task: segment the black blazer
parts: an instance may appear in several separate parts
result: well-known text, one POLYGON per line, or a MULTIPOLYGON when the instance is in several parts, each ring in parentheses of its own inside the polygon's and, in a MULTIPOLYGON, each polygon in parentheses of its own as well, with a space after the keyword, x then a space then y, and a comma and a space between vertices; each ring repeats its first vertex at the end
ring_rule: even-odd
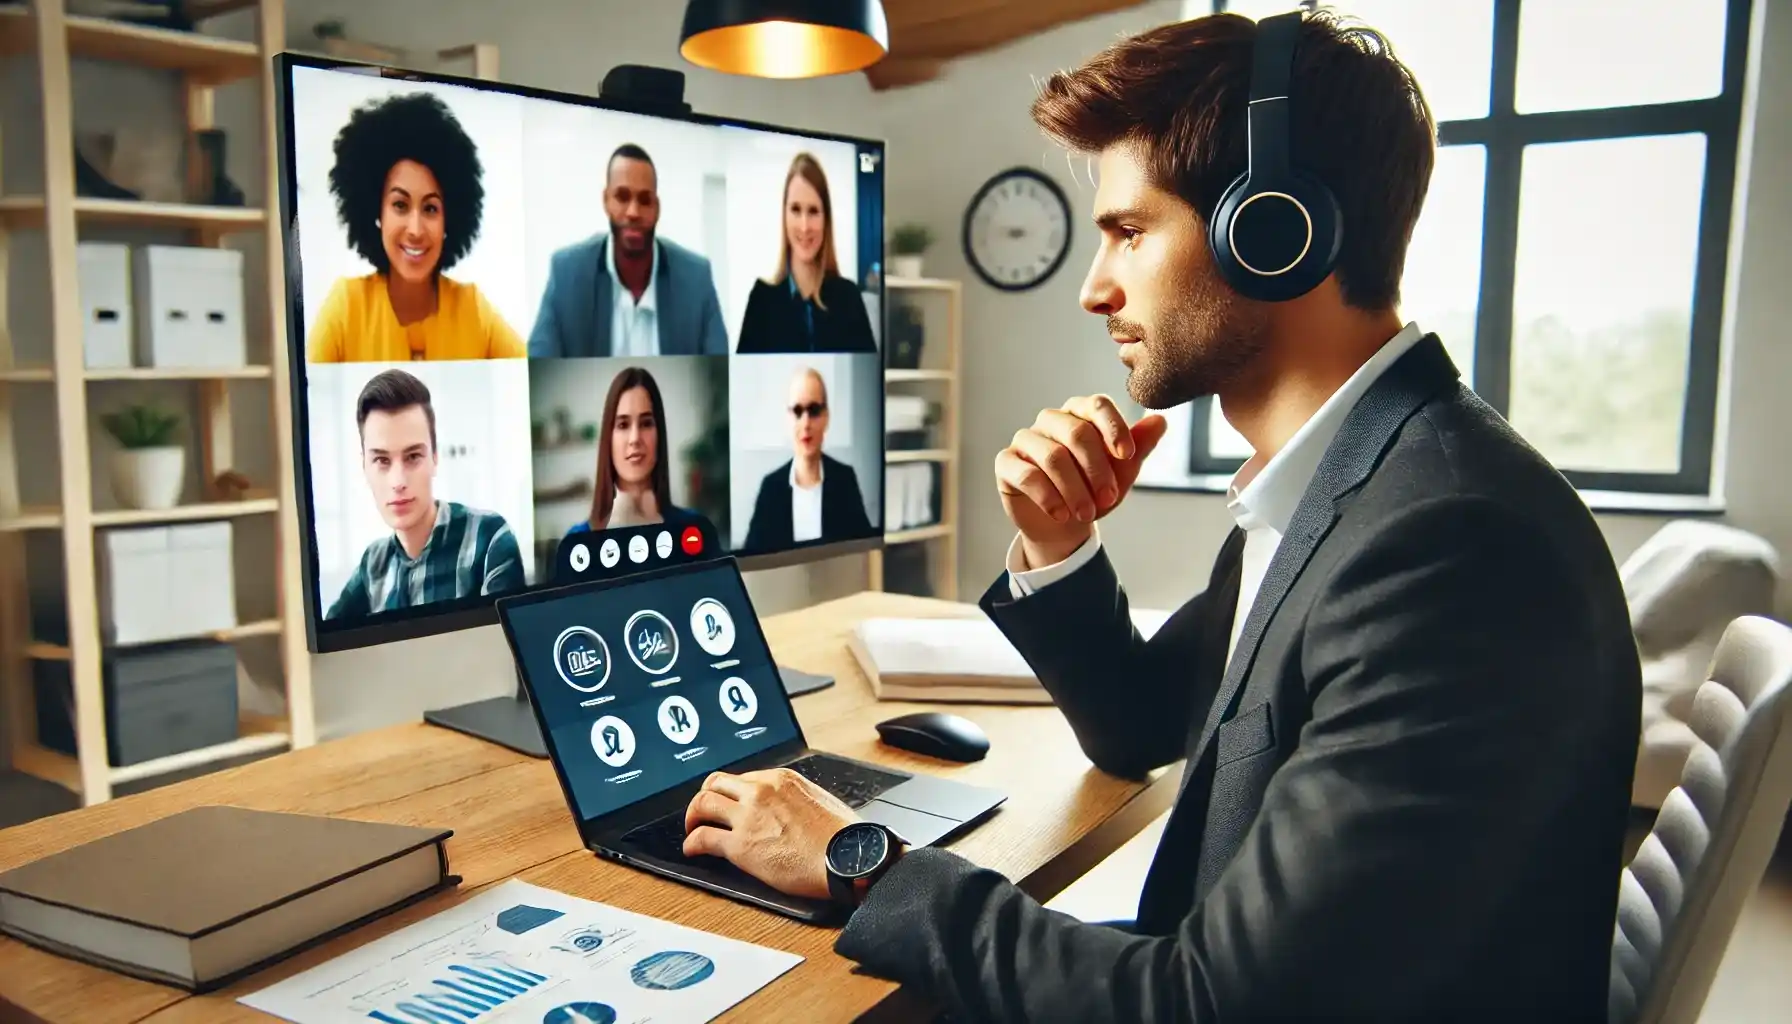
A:
POLYGON ((791 292, 789 284, 771 285, 762 280, 755 281, 744 313, 736 352, 743 354, 811 352, 876 352, 875 335, 858 285, 841 277, 825 277, 819 295, 825 309, 814 308, 814 330, 812 336, 803 322, 803 300, 791 292))
MULTIPOLYGON (((742 553, 755 553, 787 549, 794 545, 793 495, 790 483, 791 459, 763 478, 755 503, 742 553)), ((850 466, 823 453, 822 494, 822 540, 836 540, 869 536, 872 529, 854 471, 850 466)))
POLYGON ((1181 607, 1149 642, 1131 627, 1127 599, 1106 556, 1018 602, 1000 578, 981 605, 1030 662, 1097 768, 1132 778, 1187 756, 1182 785, 1140 897, 1137 935, 1048 912, 1002 877, 937 848, 912 851, 875 885, 836 943, 838 952, 933 997, 962 1020, 1112 1022, 1604 1020, 1616 903, 1640 718, 1640 667, 1616 570, 1591 513, 1559 474, 1464 386, 1434 335, 1403 356, 1360 400, 1333 441, 1270 564, 1228 668, 1222 668, 1239 580, 1242 533, 1227 537, 1204 592, 1181 607))

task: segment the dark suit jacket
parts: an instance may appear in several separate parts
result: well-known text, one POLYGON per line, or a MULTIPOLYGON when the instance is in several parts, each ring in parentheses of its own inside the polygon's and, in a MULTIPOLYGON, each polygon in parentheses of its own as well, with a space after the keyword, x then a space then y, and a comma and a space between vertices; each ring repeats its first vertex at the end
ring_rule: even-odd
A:
POLYGON ((738 354, 812 352, 876 352, 875 338, 864 301, 856 284, 838 276, 824 279, 820 293, 823 308, 813 308, 813 330, 803 315, 806 303, 793 293, 789 286, 756 281, 750 294, 739 335, 738 354))
MULTIPOLYGON (((794 544, 793 495, 789 479, 793 460, 786 462, 763 478, 756 500, 742 553, 754 553, 787 549, 794 544)), ((873 533, 854 471, 850 466, 823 453, 822 540, 865 537, 873 533)))
MULTIPOLYGON (((612 355, 613 281, 607 269, 604 250, 610 239, 605 233, 556 251, 552 257, 549 278, 528 343, 530 358, 601 357, 612 355)), ((664 238, 655 238, 660 254, 654 283, 661 355, 726 355, 729 347, 709 259, 664 238)))
POLYGON ((837 942, 838 952, 933 996, 963 1020, 1112 1022, 1604 1020, 1621 856, 1640 721, 1640 668, 1617 575, 1602 535, 1574 490, 1491 409, 1461 385, 1440 343, 1428 336, 1387 371, 1356 405, 1331 445, 1271 562, 1228 669, 1222 668, 1239 578, 1242 533, 1227 538, 1204 593, 1182 606, 1148 643, 1131 627, 1127 599, 1106 556, 1017 602, 1000 579, 981 602, 1053 694, 1095 766, 1128 777, 1186 758, 1184 781, 1141 895, 1136 935, 1044 910, 1001 877, 936 848, 910 852, 876 884, 837 942))

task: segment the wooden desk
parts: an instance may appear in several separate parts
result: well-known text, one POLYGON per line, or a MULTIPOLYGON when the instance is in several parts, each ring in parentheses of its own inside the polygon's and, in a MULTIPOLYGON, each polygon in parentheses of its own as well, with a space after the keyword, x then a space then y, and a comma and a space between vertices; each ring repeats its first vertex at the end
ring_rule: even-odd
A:
MULTIPOLYGON (((220 804, 453 828, 449 858, 463 886, 293 958, 229 989, 198 998, 0 939, 0 1020, 7 1019, 7 1004, 51 1022, 155 1022, 271 1020, 234 999, 449 907, 481 888, 512 877, 671 921, 800 954, 804 962, 722 1018, 728 1021, 850 1020, 866 1014, 907 1018, 917 1005, 890 983, 862 974, 831 950, 838 932, 772 914, 594 857, 580 842, 550 765, 469 737, 418 723, 375 731, 0 831, 0 870, 196 805, 220 804)), ((865 593, 765 620, 773 653, 784 665, 837 676, 835 687, 795 699, 796 711, 812 747, 1001 788, 1009 798, 998 814, 950 845, 962 855, 1018 881, 1035 899, 1048 899, 1170 806, 1178 775, 1171 769, 1144 785, 1114 779, 1089 766, 1062 715, 1052 707, 952 706, 987 729, 993 748, 984 761, 957 766, 882 747, 875 738, 876 721, 925 706, 877 702, 844 644, 850 625, 866 617, 979 615, 974 607, 889 594, 865 593)))

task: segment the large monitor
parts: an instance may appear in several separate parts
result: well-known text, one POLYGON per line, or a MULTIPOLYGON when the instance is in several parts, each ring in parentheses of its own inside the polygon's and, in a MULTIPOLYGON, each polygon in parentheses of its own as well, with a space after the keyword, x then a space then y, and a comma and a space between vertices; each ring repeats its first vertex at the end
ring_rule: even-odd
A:
MULTIPOLYGON (((652 569, 668 555, 666 542, 615 545, 648 527, 675 534, 700 523, 715 547, 754 569, 873 549, 883 538, 883 143, 471 80, 282 53, 275 61, 281 225, 285 237, 293 433, 308 645, 315 652, 337 651, 496 622, 495 598, 561 583, 568 545, 652 569)), ((534 730, 524 706, 488 710, 534 730)), ((508 744, 540 754, 538 735, 508 744)))

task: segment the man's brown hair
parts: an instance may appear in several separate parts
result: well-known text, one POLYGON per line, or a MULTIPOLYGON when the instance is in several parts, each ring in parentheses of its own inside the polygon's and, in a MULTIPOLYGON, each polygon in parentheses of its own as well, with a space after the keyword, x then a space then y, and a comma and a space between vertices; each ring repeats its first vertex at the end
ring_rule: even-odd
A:
MULTIPOLYGON (((1427 191, 1435 157, 1435 125, 1420 88, 1381 35, 1323 10, 1307 14, 1301 28, 1291 82, 1291 160, 1333 191, 1343 211, 1343 241, 1335 271, 1345 303, 1365 310, 1396 306, 1407 246, 1427 191)), ((1205 222, 1229 184, 1248 168, 1247 114, 1256 22, 1237 14, 1217 14, 1159 27, 1111 45, 1079 68, 1050 76, 1032 107, 1032 118, 1055 140, 1073 150, 1094 153, 1120 142, 1138 145, 1151 181, 1191 204, 1205 222)))
POLYGON ((421 407, 428 421, 431 452, 436 450, 436 422, 430 389, 414 375, 399 369, 389 369, 376 375, 365 384, 357 400, 356 419, 358 431, 364 432, 365 421, 373 411, 380 411, 395 414, 412 407, 421 407))

